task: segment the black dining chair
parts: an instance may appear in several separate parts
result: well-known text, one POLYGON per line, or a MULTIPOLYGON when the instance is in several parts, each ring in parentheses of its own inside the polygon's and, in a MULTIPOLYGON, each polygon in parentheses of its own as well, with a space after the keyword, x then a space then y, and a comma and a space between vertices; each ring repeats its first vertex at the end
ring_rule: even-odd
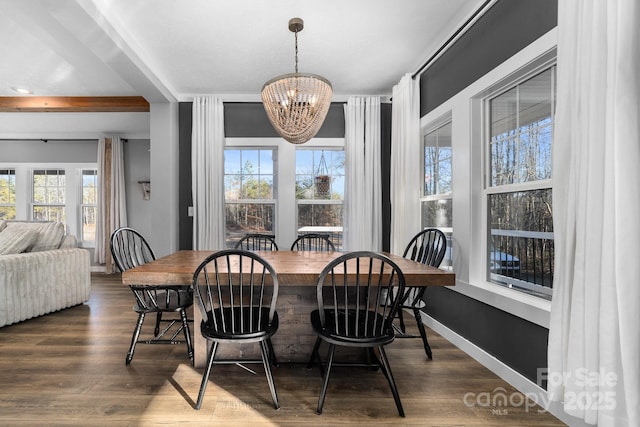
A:
MULTIPOLYGON (((129 285, 137 301, 132 310, 139 314, 133 334, 130 347, 125 359, 126 365, 130 364, 133 358, 136 344, 140 343, 151 344, 179 344, 186 343, 188 356, 193 365, 193 348, 188 316, 186 310, 193 305, 193 298, 190 285, 129 285), (153 337, 149 339, 139 339, 146 315, 156 313, 156 320, 153 337), (168 318, 162 314, 177 313, 180 318, 168 318), (177 339, 181 331, 184 335, 184 341, 177 339), (174 328, 173 334, 168 333, 174 328)), ((144 237, 135 229, 127 227, 121 227, 114 231, 110 238, 110 250, 116 266, 122 272, 155 260, 155 256, 150 246, 144 237)))
MULTIPOLYGON (((414 236, 407 245, 403 254, 403 257, 434 267, 439 267, 445 255, 447 247, 447 243, 445 235, 441 230, 434 228, 428 228, 421 231, 414 236)), ((421 315, 421 309, 426 306, 424 298, 426 287, 416 287, 406 286, 400 308, 397 315, 400 325, 399 338, 417 338, 417 336, 407 334, 403 316, 403 309, 408 309, 412 311, 415 318, 427 357, 432 360, 432 351, 429 344, 421 315)))
POLYGON ((202 317, 200 328, 202 336, 211 344, 208 351, 207 360, 195 409, 200 409, 211 372, 214 364, 234 364, 262 363, 271 393, 275 409, 280 408, 271 368, 276 362, 271 339, 278 329, 279 323, 276 305, 279 290, 277 274, 271 265, 258 255, 250 251, 233 249, 215 252, 206 258, 194 272, 192 285, 202 317), (242 358, 235 360, 215 360, 216 354, 220 343, 233 344, 260 343, 261 361, 242 358))
POLYGON ((399 307, 398 295, 402 295, 405 285, 404 275, 398 266, 385 255, 367 251, 347 253, 333 260, 322 270, 317 283, 317 299, 318 309, 312 311, 310 318, 313 329, 317 337, 308 365, 309 370, 318 361, 324 372, 321 390, 316 413, 322 413, 330 375, 334 366, 355 366, 380 368, 389 382, 399 415, 405 417, 399 395, 384 347, 393 341, 395 336, 392 321, 399 307), (350 347, 367 349, 370 359, 369 363, 346 362, 341 364, 334 361, 336 346, 350 347), (328 355, 325 362, 320 359, 319 350, 322 342, 329 343, 328 355), (400 292, 395 294, 389 292, 394 287, 400 292), (374 353, 375 348, 378 352, 378 356, 374 353))
POLYGON ((309 233, 301 235, 292 243, 291 250, 294 251, 334 251, 336 250, 334 245, 329 238, 329 237, 323 234, 313 233, 309 233))
POLYGON ((278 246, 275 240, 275 236, 271 235, 254 233, 250 233, 243 236, 235 245, 235 249, 239 249, 255 251, 271 251, 278 250, 278 246))

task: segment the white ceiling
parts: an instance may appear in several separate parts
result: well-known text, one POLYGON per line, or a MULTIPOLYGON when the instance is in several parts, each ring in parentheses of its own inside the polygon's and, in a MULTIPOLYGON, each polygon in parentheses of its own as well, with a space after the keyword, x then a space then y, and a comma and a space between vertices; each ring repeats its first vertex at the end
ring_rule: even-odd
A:
POLYGON ((149 102, 186 101, 195 95, 216 94, 227 100, 258 100, 262 85, 272 77, 294 71, 294 35, 288 29, 289 18, 299 17, 305 21, 305 28, 299 35, 299 71, 320 74, 332 82, 335 100, 351 95, 390 95, 392 88, 404 74, 415 72, 484 1, 477 0, 88 0, 0 0, 0 96, 17 96, 14 88, 28 88, 36 96, 144 96, 149 102))

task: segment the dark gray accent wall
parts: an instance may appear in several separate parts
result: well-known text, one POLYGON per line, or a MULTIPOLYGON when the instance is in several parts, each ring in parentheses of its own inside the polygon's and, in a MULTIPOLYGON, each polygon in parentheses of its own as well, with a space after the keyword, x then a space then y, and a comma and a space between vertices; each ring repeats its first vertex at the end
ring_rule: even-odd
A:
MULTIPOLYGON (((261 102, 254 102, 252 103, 224 103, 225 125, 225 137, 279 137, 269 120, 261 102)), ((325 121, 315 137, 320 138, 343 138, 345 134, 344 129, 344 116, 343 103, 332 103, 326 117, 325 121)))
POLYGON ((451 47, 431 66, 420 77, 421 116, 426 114, 503 62, 547 32, 557 26, 557 0, 500 0, 490 9, 451 47))
POLYGON ((392 108, 392 104, 388 103, 381 103, 381 168, 382 190, 382 247, 383 251, 390 252, 391 209, 390 194, 390 170, 391 148, 391 138, 392 108))
MULTIPOLYGON (((425 115, 544 34, 557 26, 557 0, 500 0, 462 37, 420 77, 421 95, 421 116, 425 115)), ((532 381, 537 382, 537 369, 547 367, 548 330, 544 328, 446 288, 429 288, 427 294, 425 312, 439 322, 481 348, 532 381)), ((438 357, 434 350, 434 358, 438 357)))
MULTIPOLYGON (((427 305, 425 312, 453 331, 459 334, 501 361, 533 382, 537 380, 538 368, 546 368, 547 362, 548 329, 542 327, 446 288, 431 287, 427 289, 425 301, 427 305)), ((438 352, 434 350, 434 359, 438 352)))
POLYGON ((188 210, 192 203, 191 160, 191 142, 192 120, 192 102, 183 102, 179 104, 179 127, 178 131, 179 145, 179 161, 178 182, 179 194, 178 200, 179 206, 179 249, 184 250, 189 250, 193 248, 192 242, 193 230, 193 218, 188 215, 188 210))

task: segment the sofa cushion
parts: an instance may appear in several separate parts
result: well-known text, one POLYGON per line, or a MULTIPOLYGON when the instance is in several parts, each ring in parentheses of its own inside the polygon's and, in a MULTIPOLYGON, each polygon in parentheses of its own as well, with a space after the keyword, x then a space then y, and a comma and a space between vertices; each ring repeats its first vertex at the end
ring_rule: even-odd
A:
POLYGON ((61 249, 70 248, 74 248, 78 247, 77 241, 76 237, 72 234, 69 234, 65 235, 59 247, 61 249))
POLYGON ((4 220, 0 220, 0 231, 2 231, 6 226, 6 221, 4 220))
POLYGON ((65 224, 58 222, 53 222, 49 223, 46 223, 40 228, 38 238, 33 246, 29 250, 30 252, 34 252, 58 249, 65 235, 65 224))
POLYGON ((37 238, 35 242, 28 250, 30 252, 35 252, 58 249, 65 235, 65 225, 60 222, 11 222, 7 224, 7 230, 12 229, 17 229, 26 231, 30 230, 36 232, 37 238))
POLYGON ((16 254, 24 252, 33 245, 38 237, 38 232, 34 230, 26 230, 19 228, 10 227, 0 233, 0 255, 16 254))

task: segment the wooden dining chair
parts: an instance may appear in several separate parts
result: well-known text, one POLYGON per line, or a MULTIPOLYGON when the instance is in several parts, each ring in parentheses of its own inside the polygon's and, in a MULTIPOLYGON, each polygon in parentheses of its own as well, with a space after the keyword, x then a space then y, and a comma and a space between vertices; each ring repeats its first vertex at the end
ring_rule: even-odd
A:
MULTIPOLYGON (((388 359, 384 347, 393 341, 395 336, 392 321, 399 307, 399 295, 403 295, 405 281, 403 273, 393 261, 383 254, 365 251, 347 253, 333 260, 322 270, 317 283, 317 310, 312 311, 310 317, 312 326, 317 338, 308 365, 309 370, 318 361, 324 373, 317 409, 318 414, 322 413, 330 375, 334 366, 355 366, 380 368, 389 382, 399 415, 404 417, 404 412, 388 359), (363 348, 369 351, 371 363, 356 363, 352 362, 338 363, 334 362, 336 346, 363 348), (329 343, 328 355, 325 362, 320 359, 319 350, 322 342, 329 343), (390 293, 390 289, 395 287, 399 293, 390 293), (393 299, 388 295, 397 295, 393 299), (374 353, 375 348, 378 352, 378 356, 374 353)), ((354 370, 348 370, 345 374, 350 375, 354 370)))
MULTIPOLYGON (((130 364, 133 358, 136 344, 140 343, 151 344, 179 344, 186 343, 188 356, 193 365, 193 348, 189 323, 186 310, 193 305, 193 298, 190 285, 129 285, 137 301, 132 310, 139 314, 133 334, 130 347, 125 359, 126 365, 130 364), (156 313, 156 321, 152 338, 146 339, 140 339, 141 332, 146 315, 156 313), (177 313, 179 318, 168 318, 162 314, 177 313), (177 339, 181 331, 184 335, 184 341, 177 339), (162 330, 160 325, 166 325, 162 330), (175 330, 170 334, 171 329, 175 330)), ((137 230, 127 227, 121 227, 114 231, 110 238, 110 250, 116 266, 122 272, 155 260, 155 256, 150 246, 144 237, 137 230)))
POLYGON ((271 368, 271 364, 276 364, 271 338, 278 330, 279 322, 276 307, 279 287, 276 272, 270 264, 258 255, 250 251, 233 249, 215 252, 206 258, 196 269, 193 276, 192 286, 203 319, 200 328, 202 336, 211 344, 208 351, 207 360, 195 409, 200 409, 211 372, 214 364, 235 364, 262 363, 271 393, 275 410, 280 407, 271 368), (236 360, 215 360, 219 344, 238 344, 259 343, 262 360, 253 360, 241 357, 236 360))
POLYGON ((323 234, 313 233, 308 233, 299 236, 291 245, 291 250, 302 251, 334 251, 336 250, 334 245, 329 238, 329 237, 323 234))
MULTIPOLYGON (((406 286, 400 308, 397 313, 400 325, 398 337, 403 338, 422 338, 424 348, 428 359, 432 359, 432 351, 427 338, 426 332, 421 315, 421 309, 426 306, 424 298, 426 287, 416 287, 406 286), (403 316, 403 309, 407 309, 412 311, 415 318, 420 335, 416 336, 407 334, 403 316)), ((402 257, 434 267, 439 267, 445 255, 447 247, 447 242, 444 233, 438 229, 434 228, 427 228, 416 234, 410 241, 406 247, 402 257)))
POLYGON ((264 251, 271 251, 278 250, 278 246, 275 240, 275 236, 271 235, 254 233, 250 233, 243 236, 235 245, 235 249, 239 249, 255 251, 255 250, 264 251))

